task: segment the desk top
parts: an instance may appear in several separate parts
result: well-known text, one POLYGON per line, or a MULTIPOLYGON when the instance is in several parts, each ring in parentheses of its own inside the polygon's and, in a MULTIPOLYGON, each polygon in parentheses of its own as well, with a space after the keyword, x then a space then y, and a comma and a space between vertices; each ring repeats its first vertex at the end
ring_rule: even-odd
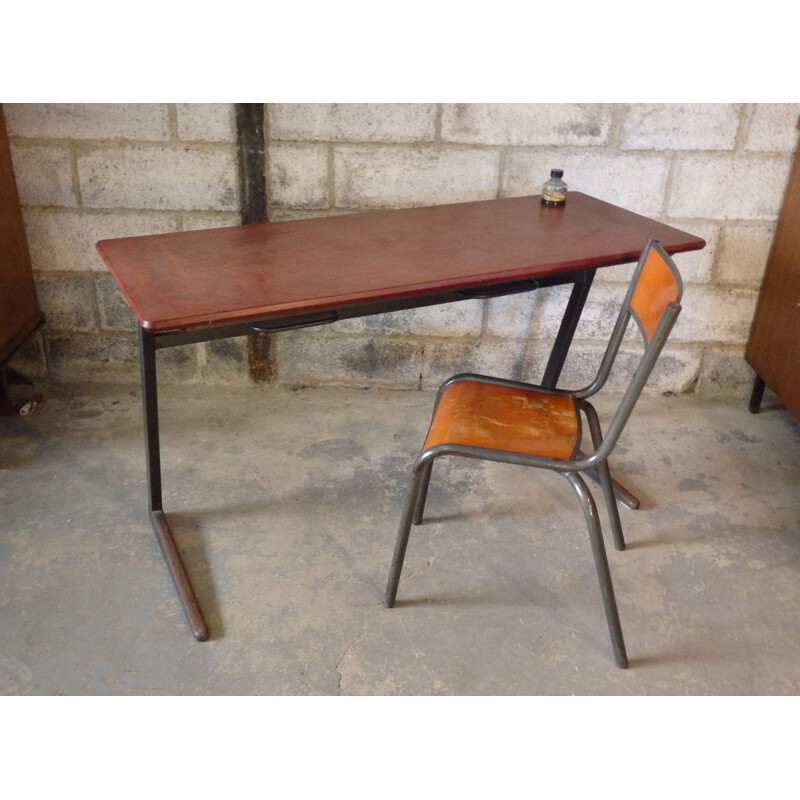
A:
POLYGON ((705 242, 700 238, 578 192, 570 192, 565 207, 543 207, 538 196, 482 201, 106 240, 96 246, 144 329, 156 332, 312 312, 339 306, 433 293, 446 289, 472 288, 590 267, 599 267, 636 261, 647 238, 655 237, 670 254, 703 248, 705 242))

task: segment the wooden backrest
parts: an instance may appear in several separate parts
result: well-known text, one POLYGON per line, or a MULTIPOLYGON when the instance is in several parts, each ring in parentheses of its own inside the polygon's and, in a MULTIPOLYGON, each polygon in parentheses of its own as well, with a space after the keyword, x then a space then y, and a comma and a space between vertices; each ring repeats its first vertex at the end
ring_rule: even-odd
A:
POLYGON ((632 288, 628 304, 633 316, 637 320, 646 342, 649 343, 666 308, 672 302, 679 303, 682 295, 682 282, 678 272, 669 256, 652 240, 648 240, 639 269, 635 284, 632 288))

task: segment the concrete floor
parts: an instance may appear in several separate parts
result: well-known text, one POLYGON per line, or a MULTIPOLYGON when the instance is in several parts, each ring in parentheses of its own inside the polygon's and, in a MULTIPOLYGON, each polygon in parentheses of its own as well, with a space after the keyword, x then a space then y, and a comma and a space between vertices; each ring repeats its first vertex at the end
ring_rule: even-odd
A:
POLYGON ((608 551, 631 668, 615 668, 582 515, 566 482, 556 475, 454 459, 440 461, 434 473, 426 524, 413 530, 396 608, 384 609, 382 598, 410 463, 425 434, 433 394, 408 392, 199 386, 161 389, 165 505, 212 632, 210 642, 197 643, 187 626, 147 519, 141 414, 138 392, 121 388, 50 390, 32 414, 0 418, 0 695, 795 695, 800 688, 800 423, 776 404, 754 417, 742 401, 705 401, 690 397, 643 397, 615 455, 614 473, 642 499, 641 509, 621 511, 629 549, 608 551))

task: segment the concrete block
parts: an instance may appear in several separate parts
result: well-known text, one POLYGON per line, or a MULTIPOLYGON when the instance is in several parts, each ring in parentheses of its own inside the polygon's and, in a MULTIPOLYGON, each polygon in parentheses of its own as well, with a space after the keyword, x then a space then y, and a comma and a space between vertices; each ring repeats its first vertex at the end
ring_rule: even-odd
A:
MULTIPOLYGON (((140 384, 140 365, 137 336, 110 331, 92 337, 76 335, 55 337, 55 344, 51 351, 49 360, 57 380, 65 382, 120 383, 140 384)), ((158 386, 193 383, 198 380, 198 354, 204 345, 193 345, 160 350, 157 354, 158 386)))
POLYGON ((30 380, 37 381, 45 380, 47 376, 47 364, 45 352, 46 342, 43 330, 39 329, 26 339, 14 353, 8 361, 8 365, 30 380))
POLYGON ((139 363, 137 342, 135 336, 106 333, 101 335, 71 334, 58 334, 49 336, 47 344, 48 374, 51 380, 65 384, 81 382, 139 384, 139 363))
POLYGON ((336 141, 400 143, 430 141, 434 138, 437 108, 435 104, 379 103, 308 103, 292 104, 276 103, 268 105, 269 134, 272 139, 288 141, 336 141))
POLYGON ((487 302, 485 329, 486 335, 506 338, 547 338, 556 336, 571 289, 570 285, 540 289, 529 293, 493 299, 487 302))
POLYGON ((205 211, 189 212, 185 211, 176 213, 179 223, 179 229, 185 231, 237 226, 241 224, 241 214, 237 211, 224 212, 216 211, 205 211))
POLYGON ((181 141, 191 142, 195 141, 235 143, 237 139, 235 108, 234 104, 209 103, 177 103, 176 107, 178 136, 181 141))
POLYGON ((363 337, 408 336, 422 339, 433 336, 454 338, 464 336, 475 337, 481 334, 481 311, 479 307, 480 301, 464 301, 445 305, 414 309, 343 320, 314 328, 311 335, 319 339, 329 339, 343 337, 363 337))
MULTIPOLYGON (((488 311, 486 328, 487 334, 503 337, 527 336, 533 339, 554 339, 559 330, 572 289, 571 284, 537 290, 527 302, 524 295, 492 300, 488 311), (526 302, 530 303, 529 307, 525 307, 526 302)), ((602 341, 607 339, 617 318, 628 284, 626 283, 596 282, 592 287, 575 334, 576 338, 598 338, 602 341)))
POLYGON ((491 151, 469 150, 444 150, 433 148, 418 149, 394 147, 368 148, 354 148, 337 147, 334 153, 335 203, 338 207, 363 209, 395 206, 399 207, 433 205, 455 202, 488 199, 496 195, 498 181, 499 153, 491 151))
POLYGON ((749 151, 772 151, 794 153, 798 143, 797 123, 800 118, 800 103, 769 103, 763 104, 759 103, 755 105, 744 139, 744 150, 749 151))
MULTIPOLYGON (((204 349, 204 344, 187 346, 173 347, 158 351, 157 356, 158 375, 159 385, 180 384, 197 382, 199 375, 198 365, 199 355, 204 349)), ((137 365, 138 363, 138 346, 137 348, 137 365)))
POLYGON ((755 289, 735 288, 728 288, 721 286, 708 286, 688 285, 685 291, 682 306, 682 311, 671 334, 670 341, 690 343, 708 343, 743 344, 747 340, 759 293, 755 289))
POLYGON ((72 210, 52 208, 28 208, 23 210, 27 237, 34 269, 40 271, 89 271, 106 272, 106 267, 95 247, 97 240, 170 232, 177 230, 176 215, 165 212, 139 213, 94 213, 83 210, 72 210))
POLYGON ((622 150, 732 150, 735 144, 741 104, 727 103, 691 103, 685 104, 669 103, 665 104, 633 104, 629 106, 623 123, 621 143, 622 150))
POLYGON ((501 179, 501 189, 504 196, 516 196, 540 194, 542 185, 547 179, 552 168, 561 168, 565 170, 564 179, 572 191, 580 191, 638 213, 660 219, 663 211, 670 161, 666 155, 636 155, 597 151, 589 153, 569 150, 552 151, 510 152, 507 156, 501 179))
POLYGON ((16 104, 4 104, 4 111, 10 135, 44 139, 97 140, 116 140, 163 141, 170 138, 168 105, 156 103, 110 104, 99 103, 79 104, 66 103, 16 104))
POLYGON ((14 171, 21 205, 61 206, 74 207, 78 205, 78 196, 73 185, 71 152, 67 145, 40 145, 11 143, 11 151, 14 171))
POLYGON ((425 342, 422 350, 419 388, 425 390, 435 390, 450 376, 463 372, 474 372, 501 377, 516 378, 526 352, 526 342, 517 340, 485 339, 473 340, 432 340, 425 342))
POLYGON ((328 148, 324 145, 304 145, 276 144, 269 148, 269 206, 282 207, 315 208, 320 209, 329 207, 328 178, 328 148))
POLYGON ((716 219, 771 220, 777 217, 781 204, 790 166, 789 156, 751 156, 747 158, 710 154, 683 157, 676 160, 667 211, 673 217, 716 219))
POLYGON ((69 331, 84 332, 97 330, 97 321, 95 313, 94 288, 94 275, 87 273, 46 273, 38 277, 36 289, 40 307, 45 316, 49 331, 69 331))
MULTIPOLYGON (((694 390, 700 367, 700 353, 676 346, 670 340, 663 351, 645 388, 644 394, 659 394, 664 393, 681 394, 694 390)), ((595 377, 605 350, 605 343, 586 341, 576 342, 570 352, 559 382, 560 387, 576 389, 589 384, 595 377)), ((607 383, 603 391, 610 394, 621 393, 627 388, 642 354, 642 347, 622 345, 607 383)))
POLYGON ((636 262, 630 262, 626 264, 619 264, 601 268, 597 270, 593 285, 613 284, 611 285, 628 285, 636 266, 636 262))
POLYGON ((485 303, 485 333, 491 336, 510 338, 523 338, 529 336, 532 320, 541 314, 546 294, 541 290, 536 291, 490 299, 485 303))
POLYGON ((104 330, 136 332, 137 328, 137 321, 135 316, 113 277, 109 274, 105 275, 97 275, 95 285, 100 323, 100 328, 104 330))
POLYGON ((707 283, 711 281, 719 249, 719 228, 717 224, 691 220, 667 220, 667 223, 700 237, 706 241, 706 246, 701 250, 675 254, 673 259, 685 283, 707 283))
POLYGON ((137 146, 99 148, 78 155, 76 161, 83 202, 87 206, 97 208, 128 208, 170 210, 209 210, 232 211, 238 208, 237 165, 234 149, 229 147, 195 146, 169 147, 137 146))
MULTIPOLYGON (((699 351, 693 348, 685 349, 678 346, 672 346, 668 343, 659 358, 644 389, 643 394, 649 395, 666 394, 679 395, 696 393, 698 377, 701 365, 701 355, 699 351)), ((623 389, 627 384, 628 380, 627 375, 619 389, 623 389)))
POLYGON ((424 337, 434 336, 449 337, 475 337, 481 334, 483 319, 483 303, 479 300, 467 300, 443 305, 412 309, 367 317, 362 319, 362 329, 369 334, 382 336, 389 335, 410 335, 424 337))
MULTIPOLYGON (((610 337, 620 312, 621 306, 628 288, 628 284, 608 284, 594 284, 588 298, 575 333, 576 339, 587 339, 600 342, 604 348, 610 337)), ((563 316, 563 307, 559 306, 548 325, 547 330, 554 330, 563 316)))
POLYGON ((247 344, 247 337, 236 337, 205 343, 205 362, 202 367, 201 374, 203 380, 218 383, 236 383, 243 384, 249 382, 247 344))
POLYGON ((744 358, 744 348, 719 345, 704 347, 702 364, 696 393, 703 397, 738 397, 742 399, 742 412, 746 411, 755 373, 744 358))
POLYGON ((446 104, 442 110, 441 135, 443 141, 470 144, 517 146, 553 145, 558 146, 596 146, 605 143, 609 134, 611 119, 611 107, 603 104, 446 104))
POLYGON ((718 262, 715 277, 717 282, 723 284, 731 284, 754 287, 760 287, 775 233, 776 223, 739 223, 728 223, 722 228, 718 262))
POLYGON ((274 336, 274 348, 279 382, 291 386, 316 386, 329 385, 365 388, 374 386, 379 387, 418 388, 421 370, 420 346, 415 342, 391 337, 381 339, 365 337, 333 337, 317 336, 313 331, 283 332, 274 336))

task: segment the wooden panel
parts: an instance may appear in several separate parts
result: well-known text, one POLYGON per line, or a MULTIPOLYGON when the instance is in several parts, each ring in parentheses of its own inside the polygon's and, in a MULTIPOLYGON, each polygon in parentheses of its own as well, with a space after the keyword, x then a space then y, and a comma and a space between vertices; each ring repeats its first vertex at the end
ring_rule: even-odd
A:
POLYGON ((796 416, 800 419, 800 153, 796 152, 793 163, 748 342, 745 356, 747 361, 765 383, 796 416))
POLYGON ((155 332, 178 328, 310 312, 350 304, 416 296, 448 289, 458 289, 576 270, 636 261, 647 238, 654 237, 671 253, 703 248, 703 239, 574 191, 563 208, 543 207, 538 196, 455 204, 101 241, 97 247, 143 327, 155 332))
POLYGON ((0 249, 0 365, 4 362, 40 322, 42 317, 38 304, 32 272, 30 257, 19 201, 4 118, 0 106, 0 241, 2 245, 0 249))

